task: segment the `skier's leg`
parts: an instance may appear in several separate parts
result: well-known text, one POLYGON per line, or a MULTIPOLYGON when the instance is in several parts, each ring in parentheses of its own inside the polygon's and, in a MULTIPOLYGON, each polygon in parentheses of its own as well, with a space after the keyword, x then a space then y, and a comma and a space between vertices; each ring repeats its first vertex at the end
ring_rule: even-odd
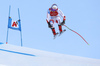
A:
POLYGON ((56 34, 55 28, 51 28, 53 35, 57 35, 56 34))
POLYGON ((62 32, 62 26, 60 25, 58 25, 60 33, 62 32))
POLYGON ((61 18, 58 16, 56 19, 56 23, 58 23, 58 25, 61 25, 61 18))
POLYGON ((57 17, 56 23, 58 23, 59 32, 61 33, 62 31, 61 21, 60 17, 57 17))
POLYGON ((54 20, 52 19, 50 19, 50 22, 51 28, 54 28, 54 20))
POLYGON ((51 18, 50 23, 52 27, 51 28, 53 35, 56 35, 56 32, 54 26, 54 20, 52 19, 51 18))

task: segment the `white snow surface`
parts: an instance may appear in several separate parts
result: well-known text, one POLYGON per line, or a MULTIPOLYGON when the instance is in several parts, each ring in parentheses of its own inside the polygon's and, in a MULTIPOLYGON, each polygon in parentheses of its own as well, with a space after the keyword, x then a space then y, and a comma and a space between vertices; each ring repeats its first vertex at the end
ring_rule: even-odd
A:
POLYGON ((63 54, 62 54, 51 52, 44 51, 30 48, 17 46, 12 45, 8 44, 1 44, 0 47, 0 66, 100 66, 100 59, 95 59, 82 57, 74 56, 63 54))

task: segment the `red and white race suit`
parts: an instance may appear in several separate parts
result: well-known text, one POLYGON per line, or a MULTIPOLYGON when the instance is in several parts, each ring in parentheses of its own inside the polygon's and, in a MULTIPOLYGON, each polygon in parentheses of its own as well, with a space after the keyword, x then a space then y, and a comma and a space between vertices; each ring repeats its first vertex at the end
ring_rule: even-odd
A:
POLYGON ((63 13, 60 9, 58 9, 56 11, 52 11, 50 7, 47 12, 47 18, 46 20, 48 24, 49 21, 52 26, 55 27, 53 26, 54 25, 54 23, 57 23, 59 25, 61 24, 61 18, 60 17, 61 16, 63 18, 63 20, 66 20, 66 18, 63 13), (61 15, 59 16, 59 15, 61 15))

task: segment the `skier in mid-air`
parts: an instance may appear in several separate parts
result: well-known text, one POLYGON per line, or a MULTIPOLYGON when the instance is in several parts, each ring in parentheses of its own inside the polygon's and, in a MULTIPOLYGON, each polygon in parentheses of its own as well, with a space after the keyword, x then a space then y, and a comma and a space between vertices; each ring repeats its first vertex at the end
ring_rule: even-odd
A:
POLYGON ((65 31, 65 30, 62 30, 62 25, 64 25, 65 24, 66 17, 64 15, 63 12, 60 9, 58 9, 58 6, 55 4, 52 5, 51 8, 48 9, 48 11, 47 11, 47 18, 46 21, 47 21, 48 25, 49 28, 51 28, 52 31, 55 39, 55 37, 58 33, 56 33, 56 31, 55 31, 54 23, 57 23, 58 24, 58 28, 59 28, 60 35, 63 31, 65 31), (61 22, 61 19, 60 16, 63 18, 63 22, 61 22), (59 16, 59 15, 61 15, 59 16))

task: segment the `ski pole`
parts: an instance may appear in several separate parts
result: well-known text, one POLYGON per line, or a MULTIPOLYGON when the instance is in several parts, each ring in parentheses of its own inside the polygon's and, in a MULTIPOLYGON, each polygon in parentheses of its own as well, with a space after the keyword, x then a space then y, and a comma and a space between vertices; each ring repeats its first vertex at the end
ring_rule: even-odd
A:
POLYGON ((63 25, 70 30, 78 35, 89 45, 88 43, 80 34, 73 30, 68 27, 69 26, 63 25))

